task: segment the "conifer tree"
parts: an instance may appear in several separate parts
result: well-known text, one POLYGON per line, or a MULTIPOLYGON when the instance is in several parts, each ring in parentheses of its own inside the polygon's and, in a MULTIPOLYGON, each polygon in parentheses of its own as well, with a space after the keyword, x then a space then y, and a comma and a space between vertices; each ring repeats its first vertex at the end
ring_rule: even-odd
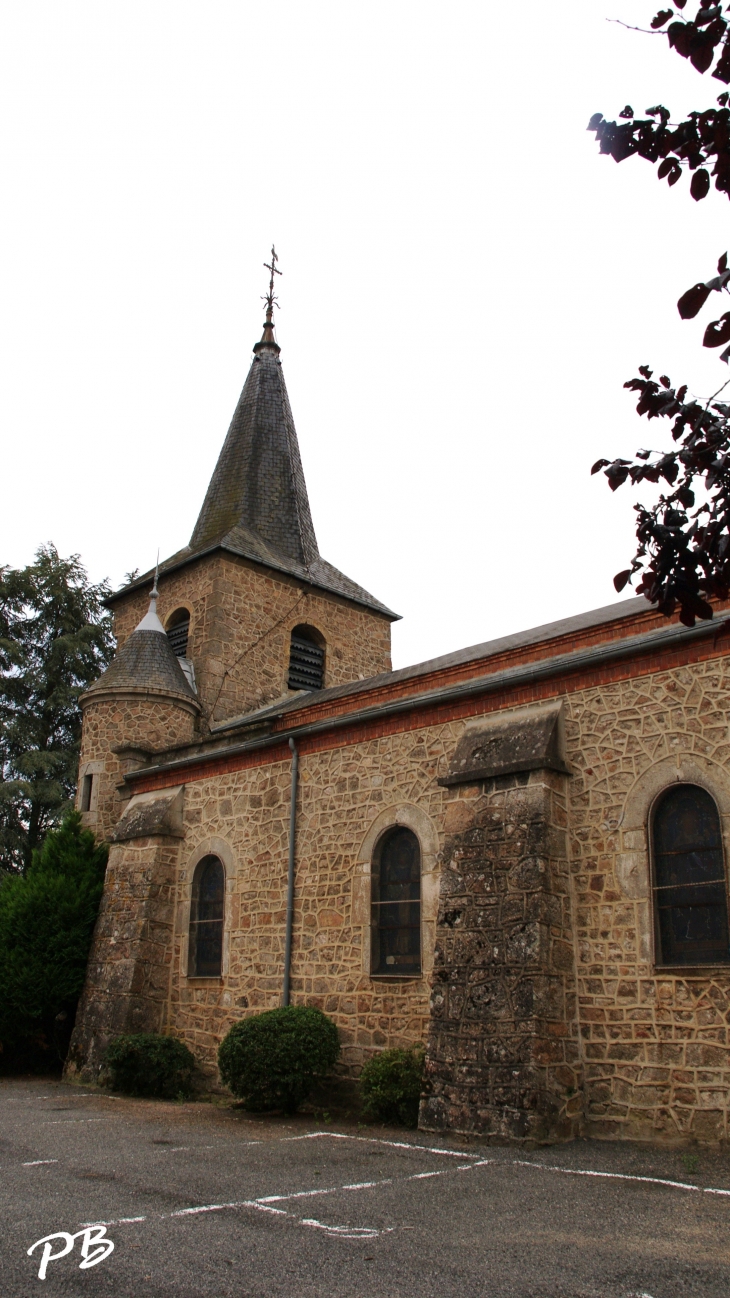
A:
POLYGON ((81 728, 79 697, 106 667, 114 651, 110 617, 101 602, 109 592, 108 583, 91 584, 78 556, 62 559, 52 544, 38 549, 34 562, 23 569, 0 568, 0 871, 25 871, 49 829, 69 810, 76 786, 81 728))
POLYGON ((6 874, 0 881, 0 1070, 16 1067, 58 1066, 65 1055, 84 979, 92 935, 102 893, 108 846, 96 844, 92 833, 82 828, 80 814, 71 811, 59 828, 49 832, 24 874, 6 874))

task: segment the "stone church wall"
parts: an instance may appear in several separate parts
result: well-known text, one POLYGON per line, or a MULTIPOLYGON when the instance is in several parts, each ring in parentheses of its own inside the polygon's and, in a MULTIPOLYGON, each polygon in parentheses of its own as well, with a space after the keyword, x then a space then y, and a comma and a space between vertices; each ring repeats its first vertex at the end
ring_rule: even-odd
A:
MULTIPOLYGON (((303 755, 300 762, 294 934, 291 999, 317 1005, 335 1018, 342 1033, 344 1070, 354 1075, 374 1048, 427 1041, 430 974, 437 904, 436 824, 442 817, 447 794, 434 783, 438 765, 455 736, 449 725, 428 732, 390 737, 327 752, 303 755), (369 977, 369 839, 398 822, 415 826, 422 844, 424 864, 423 905, 425 935, 424 977, 413 979, 369 977)), ((217 1044, 232 1022, 242 1015, 279 1005, 282 985, 290 780, 290 763, 286 761, 188 784, 185 791, 185 839, 180 869, 170 1024, 213 1069, 217 1044), (218 853, 227 869, 227 939, 222 980, 187 979, 187 934, 192 878, 197 861, 210 850, 218 853)))
POLYGON ((85 987, 80 1002, 66 1066, 66 1076, 94 1082, 103 1063, 105 1047, 111 1038, 122 1033, 160 1032, 165 1025, 169 1003, 176 874, 179 843, 175 838, 145 837, 133 842, 114 843, 110 850, 105 889, 91 949, 85 987))
POLYGON ((84 775, 92 775, 92 795, 90 809, 84 813, 84 822, 101 840, 108 840, 123 811, 128 795, 120 786, 124 772, 141 764, 141 756, 130 758, 115 750, 124 745, 131 749, 160 752, 176 744, 187 744, 193 739, 197 718, 192 709, 179 701, 128 693, 106 696, 95 694, 85 703, 76 805, 80 806, 84 775))
POLYGON ((578 1133, 582 1106, 570 880, 567 852, 567 776, 553 771, 539 770, 485 780, 480 797, 473 786, 448 807, 438 923, 425 1090, 419 1125, 432 1130, 456 1130, 510 1139, 568 1138, 578 1133))
POLYGON ((575 773, 570 783, 570 850, 575 900, 578 990, 585 1077, 585 1118, 589 1135, 638 1139, 727 1138, 730 1085, 728 1026, 730 1019, 730 967, 680 971, 657 968, 654 963, 647 822, 655 796, 674 781, 699 783, 715 797, 722 819, 727 870, 730 865, 730 736, 727 706, 730 689, 730 664, 725 657, 583 692, 570 698, 567 728, 569 757, 575 773))
MULTIPOLYGON (((377 739, 333 738, 333 747, 301 745, 292 986, 292 1000, 319 1005, 337 1021, 343 1040, 343 1067, 352 1075, 377 1048, 427 1041, 433 1013, 433 1090, 458 1107, 519 1110, 557 1114, 557 1135, 580 1113, 584 1131, 597 1136, 643 1139, 719 1138, 728 1136, 730 968, 663 970, 654 964, 647 827, 654 797, 675 780, 700 783, 716 798, 722 817, 727 857, 730 843, 729 661, 725 656, 626 679, 582 686, 578 677, 563 688, 568 776, 530 774, 527 784, 505 788, 483 781, 449 790, 439 785, 464 730, 464 719, 438 720, 435 709, 421 729, 406 729, 400 717, 384 719, 377 739), (374 844, 388 823, 414 826, 424 851, 424 977, 399 981, 369 976, 369 866, 374 844), (470 908, 469 942, 488 930, 499 953, 488 976, 473 956, 457 958, 456 928, 448 926, 456 864, 470 908), (478 1035, 443 993, 443 972, 470 965, 454 995, 481 984, 482 1018, 478 1035), (472 1039, 497 1047, 479 1057, 489 1066, 486 1105, 474 1092, 472 1039), (478 917, 490 911, 480 885, 489 873, 505 911, 495 929, 478 917), (511 1014, 489 1011, 488 983, 492 976, 505 988, 511 1014), (513 992, 521 980, 532 985, 535 997, 519 1022, 513 992), (522 965, 512 935, 532 924, 535 943, 522 943, 522 965), (506 1070, 518 1061, 524 1075, 509 1082, 506 1070), (524 861, 543 861, 533 879, 524 861), (446 1035, 454 1072, 448 1077, 446 1035)), ((184 838, 177 844, 170 937, 170 993, 162 1017, 164 1028, 185 1038, 213 1077, 217 1045, 232 1021, 280 1002, 283 957, 290 763, 262 755, 262 764, 187 782, 184 791, 184 838), (192 874, 202 854, 218 852, 227 872, 226 944, 222 979, 187 979, 187 932, 192 874)), ((552 686, 548 682, 521 690, 515 708, 546 700, 552 686)))
MULTIPOLYGON (((177 608, 186 607, 191 614, 188 655, 193 660, 204 722, 212 724, 240 715, 286 695, 291 631, 297 624, 308 624, 320 631, 326 641, 325 684, 329 688, 390 670, 390 623, 386 617, 311 588, 303 591, 292 578, 259 568, 241 559, 220 552, 160 578, 157 611, 163 623, 177 608)), ((115 633, 120 646, 146 613, 150 591, 146 588, 133 593, 114 604, 115 633)))

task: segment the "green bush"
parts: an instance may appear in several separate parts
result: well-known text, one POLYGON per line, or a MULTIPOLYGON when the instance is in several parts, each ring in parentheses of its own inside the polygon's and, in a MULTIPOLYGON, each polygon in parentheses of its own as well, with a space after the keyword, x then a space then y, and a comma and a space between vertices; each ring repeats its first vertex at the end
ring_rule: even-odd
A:
POLYGON ((282 1110, 292 1114, 308 1096, 315 1081, 330 1072, 338 1058, 340 1050, 337 1027, 320 1009, 302 1006, 289 1006, 263 1012, 234 1024, 219 1047, 218 1060, 222 1080, 250 1111, 282 1110))
POLYGON ((4 1071, 22 1068, 59 1068, 67 1051, 78 1000, 83 986, 90 945, 102 893, 108 848, 96 844, 92 833, 82 828, 80 814, 71 812, 59 829, 49 832, 41 849, 36 851, 26 873, 0 876, 0 1060, 4 1071))
POLYGON ((412 1049, 394 1048, 385 1050, 374 1056, 364 1065, 360 1077, 360 1085, 363 1098, 363 1116, 368 1120, 399 1124, 413 1128, 417 1126, 420 1094, 422 1090, 425 1054, 421 1047, 412 1049))
POLYGON ((112 1088, 131 1095, 173 1099, 190 1095, 195 1064, 194 1056, 184 1043, 173 1037, 150 1033, 121 1035, 110 1042, 105 1055, 112 1088))

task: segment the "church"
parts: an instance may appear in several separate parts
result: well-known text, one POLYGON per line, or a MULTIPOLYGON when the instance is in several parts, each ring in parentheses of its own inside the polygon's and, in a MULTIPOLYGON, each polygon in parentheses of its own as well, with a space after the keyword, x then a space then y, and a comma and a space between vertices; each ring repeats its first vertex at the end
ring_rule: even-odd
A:
POLYGON ((396 614, 320 556, 274 327, 273 260, 266 323, 190 541, 168 560, 110 597, 118 648, 112 664, 84 695, 78 802, 84 823, 111 846, 104 893, 66 1068, 68 1078, 96 1080, 109 1039, 122 1032, 164 1032, 186 1041, 211 1086, 217 1086, 216 1048, 235 1020, 284 1003, 318 1005, 341 1032, 343 1075, 355 1078, 366 1058, 385 1047, 424 1044, 427 1063, 419 1126, 428 1131, 474 1133, 485 1139, 554 1141, 587 1136, 663 1141, 728 1138, 730 985, 727 870, 730 847, 730 611, 719 605, 712 621, 685 628, 638 597, 392 671, 389 632, 396 614))

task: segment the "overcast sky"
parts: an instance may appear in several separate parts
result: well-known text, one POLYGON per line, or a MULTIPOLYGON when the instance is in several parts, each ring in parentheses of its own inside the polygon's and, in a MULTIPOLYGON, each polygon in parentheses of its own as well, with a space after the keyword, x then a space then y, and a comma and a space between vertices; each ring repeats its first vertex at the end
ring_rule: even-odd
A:
POLYGON ((612 577, 633 556, 632 496, 588 475, 595 458, 665 444, 667 431, 639 420, 622 383, 645 361, 707 395, 727 376, 716 355, 699 349, 704 320, 681 324, 674 305, 682 290, 709 275, 728 242, 728 199, 693 203, 684 180, 670 191, 645 162, 600 159, 587 119, 662 102, 674 113, 712 104, 722 87, 668 52, 665 39, 627 31, 607 18, 648 25, 658 0, 525 0, 519 5, 423 0, 233 2, 10 0, 0 9, 0 223, 3 469, 0 562, 23 565, 43 541, 81 556, 95 580, 146 567, 187 543, 261 331, 268 251, 275 240, 282 272, 277 330, 322 554, 404 616, 393 630, 396 667, 614 600, 612 577))

